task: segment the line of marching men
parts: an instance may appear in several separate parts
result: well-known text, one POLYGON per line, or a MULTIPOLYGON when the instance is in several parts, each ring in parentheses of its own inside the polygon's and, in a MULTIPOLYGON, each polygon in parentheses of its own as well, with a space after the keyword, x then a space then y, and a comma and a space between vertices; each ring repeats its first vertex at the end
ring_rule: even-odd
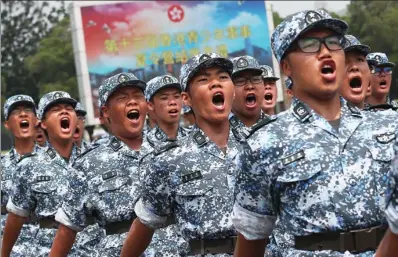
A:
POLYGON ((276 116, 274 110, 277 94, 275 83, 278 79, 270 67, 260 64, 251 56, 236 57, 230 60, 213 53, 205 53, 192 57, 182 66, 179 79, 169 75, 158 76, 146 83, 131 73, 121 73, 106 79, 99 88, 100 121, 110 133, 90 144, 82 141, 85 111, 67 92, 57 91, 46 94, 40 99, 37 109, 31 97, 24 95, 11 96, 4 104, 5 127, 14 135, 14 147, 2 159, 1 203, 2 221, 2 241, 1 256, 158 256, 312 256, 374 256, 378 247, 377 256, 394 256, 398 251, 398 193, 395 181, 398 177, 398 106, 388 98, 394 65, 383 52, 370 53, 370 48, 346 33, 348 26, 344 21, 334 19, 322 9, 297 12, 286 18, 274 31, 271 40, 272 50, 286 78, 287 93, 292 97, 292 106, 276 116), (194 125, 187 127, 180 126, 182 104, 195 119, 194 125), (34 141, 36 124, 43 128, 44 134, 34 141))

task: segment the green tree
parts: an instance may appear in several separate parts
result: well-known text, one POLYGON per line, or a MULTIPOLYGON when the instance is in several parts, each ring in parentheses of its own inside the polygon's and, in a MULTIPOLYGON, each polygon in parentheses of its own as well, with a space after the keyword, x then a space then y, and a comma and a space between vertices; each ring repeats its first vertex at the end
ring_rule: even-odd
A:
POLYGON ((29 75, 24 64, 24 59, 36 52, 39 41, 50 32, 52 25, 62 19, 66 12, 64 2, 58 2, 56 6, 51 7, 47 1, 9 1, 1 0, 1 37, 2 41, 1 48, 1 67, 5 82, 8 86, 4 96, 8 97, 15 94, 22 93, 30 95, 36 100, 38 100, 38 89, 29 75))
POLYGON ((49 34, 41 40, 36 53, 30 56, 25 59, 25 64, 30 75, 39 89, 39 94, 42 95, 51 91, 58 90, 69 92, 75 99, 79 98, 76 75, 72 42, 72 38, 70 30, 70 22, 69 17, 65 17, 64 19, 54 26, 49 34))
POLYGON ((274 27, 278 26, 284 19, 285 18, 280 17, 279 13, 275 11, 272 12, 273 17, 274 27))

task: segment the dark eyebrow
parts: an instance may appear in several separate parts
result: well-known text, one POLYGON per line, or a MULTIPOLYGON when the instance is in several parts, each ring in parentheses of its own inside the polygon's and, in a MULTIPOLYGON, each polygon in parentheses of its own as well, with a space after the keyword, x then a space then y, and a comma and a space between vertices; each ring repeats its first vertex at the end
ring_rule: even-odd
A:
MULTIPOLYGON (((202 76, 200 75, 206 76, 210 76, 211 74, 209 72, 205 71, 202 71, 198 72, 197 76, 202 76)), ((220 68, 216 73, 216 75, 218 75, 222 73, 227 73, 227 71, 224 71, 226 70, 220 68)))

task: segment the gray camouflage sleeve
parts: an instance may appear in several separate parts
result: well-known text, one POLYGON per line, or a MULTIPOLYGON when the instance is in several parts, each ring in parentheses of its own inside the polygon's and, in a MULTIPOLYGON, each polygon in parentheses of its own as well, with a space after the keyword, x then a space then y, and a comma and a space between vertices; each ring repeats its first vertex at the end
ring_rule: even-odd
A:
POLYGON ((171 198, 172 190, 170 185, 169 168, 167 163, 158 159, 154 159, 154 163, 150 164, 146 173, 146 178, 142 190, 141 197, 135 206, 135 211, 141 222, 150 227, 156 229, 167 226, 167 222, 168 218, 171 214, 171 198))
POLYGON ((8 201, 7 206, 7 210, 19 216, 24 217, 28 217, 35 208, 36 206, 36 202, 34 198, 34 194, 32 190, 31 185, 32 184, 30 180, 33 176, 30 172, 32 170, 30 166, 23 164, 28 161, 24 161, 19 165, 15 171, 15 175, 13 179, 13 188, 11 196, 8 201))
POLYGON ((244 236, 248 240, 258 240, 267 238, 272 232, 276 218, 276 209, 273 203, 271 194, 272 176, 272 170, 270 169, 269 160, 263 151, 261 147, 257 149, 251 149, 247 142, 242 145, 242 150, 236 161, 238 172, 235 189, 235 201, 232 216, 233 223, 238 232, 244 236))
POLYGON ((83 230, 87 225, 87 215, 90 211, 87 207, 88 200, 90 192, 90 189, 85 176, 84 172, 70 168, 70 173, 71 175, 69 181, 68 191, 65 196, 63 202, 61 206, 58 210, 56 214, 55 219, 62 224, 78 232, 83 230))
POLYGON ((398 235, 398 179, 398 137, 396 134, 396 137, 394 147, 395 158, 392 162, 392 169, 391 180, 387 189, 386 192, 387 201, 386 202, 387 206, 385 211, 387 222, 388 220, 389 227, 390 229, 393 233, 398 235))

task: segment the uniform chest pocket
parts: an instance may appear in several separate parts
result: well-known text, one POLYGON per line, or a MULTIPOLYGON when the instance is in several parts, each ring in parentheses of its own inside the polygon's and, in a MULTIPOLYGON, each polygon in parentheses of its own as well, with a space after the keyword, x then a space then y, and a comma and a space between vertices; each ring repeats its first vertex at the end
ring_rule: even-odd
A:
POLYGON ((316 151, 315 149, 311 149, 307 150, 301 150, 293 154, 282 157, 279 161, 279 171, 277 181, 283 183, 291 183, 308 180, 320 173, 321 169, 321 163, 319 158, 315 158, 309 153, 316 151))
POLYGON ((57 184, 53 181, 49 180, 51 181, 40 182, 36 182, 32 184, 32 191, 37 192, 35 193, 46 194, 50 194, 56 191, 57 189, 57 184))
POLYGON ((369 150, 371 154, 373 160, 383 162, 389 162, 393 160, 394 158, 394 147, 392 142, 385 144, 384 144, 376 142, 367 147, 369 150))
POLYGON ((98 187, 98 189, 99 193, 108 192, 118 190, 122 188, 122 187, 126 185, 131 184, 131 180, 130 177, 126 176, 117 176, 107 179, 105 179, 98 187))
POLYGON ((198 179, 181 184, 176 187, 176 194, 177 196, 186 197, 191 197, 202 196, 206 194, 208 192, 213 189, 214 186, 211 180, 202 179, 198 179))

